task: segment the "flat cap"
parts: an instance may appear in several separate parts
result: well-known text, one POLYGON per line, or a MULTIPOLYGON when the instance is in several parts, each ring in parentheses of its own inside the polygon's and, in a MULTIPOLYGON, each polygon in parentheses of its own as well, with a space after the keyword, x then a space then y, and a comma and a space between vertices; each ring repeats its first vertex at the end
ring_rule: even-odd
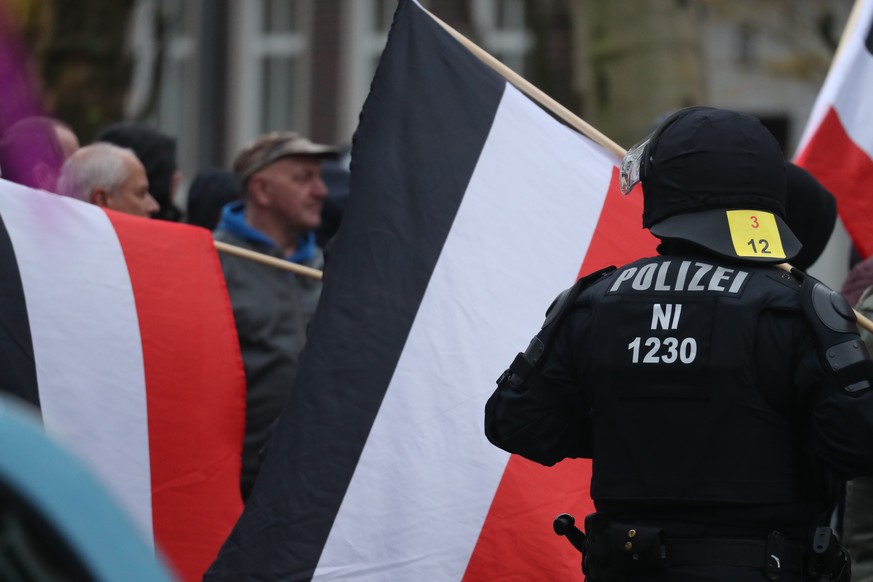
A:
POLYGON ((233 164, 233 171, 241 182, 245 182, 251 175, 279 159, 290 156, 312 156, 322 158, 329 158, 338 156, 339 152, 338 147, 314 143, 307 138, 295 132, 283 131, 266 133, 256 138, 245 146, 238 154, 233 164))

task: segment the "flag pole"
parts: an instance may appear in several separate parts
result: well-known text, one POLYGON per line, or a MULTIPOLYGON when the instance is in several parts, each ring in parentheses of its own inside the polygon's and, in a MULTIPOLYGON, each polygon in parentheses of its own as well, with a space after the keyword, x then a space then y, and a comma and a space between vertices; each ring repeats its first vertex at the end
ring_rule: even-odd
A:
POLYGON ((862 327, 869 332, 873 334, 873 322, 861 313, 853 308, 853 310, 856 316, 858 325, 862 327))
MULTIPOLYGON (((857 27, 864 0, 855 0, 828 69, 825 79, 826 81, 830 76, 838 62, 841 54, 849 43, 854 32, 857 27)), ((817 98, 803 131, 799 142, 797 145, 792 159, 796 159, 808 143, 812 133, 810 125, 816 112, 819 99, 817 98)), ((821 90, 818 97, 821 98, 821 90)), ((816 123, 820 123, 819 119, 816 123)))
POLYGON ((595 128, 577 116, 525 79, 429 11, 425 8, 421 7, 431 18, 479 59, 519 89, 567 124, 621 159, 627 151, 595 128))
MULTIPOLYGON (((831 63, 831 68, 836 63, 841 53, 849 41, 857 25, 860 15, 863 2, 862 0, 855 0, 846 24, 831 63)), ((828 73, 830 75, 830 69, 828 73)))
POLYGON ((300 275, 319 280, 323 280, 323 271, 313 268, 301 265, 282 259, 219 241, 213 241, 217 250, 232 255, 248 259, 263 264, 285 270, 300 275))
MULTIPOLYGON (((587 137, 621 158, 625 155, 626 150, 560 104, 453 28, 422 6, 422 10, 474 55, 527 95, 572 127, 587 137)), ((873 334, 873 322, 858 311, 853 309, 859 325, 873 334)), ((850 22, 857 19, 857 7, 860 3, 856 2, 850 22)), ((789 272, 792 268, 790 264, 786 263, 777 266, 789 272)), ((845 41, 840 41, 841 48, 845 41)))

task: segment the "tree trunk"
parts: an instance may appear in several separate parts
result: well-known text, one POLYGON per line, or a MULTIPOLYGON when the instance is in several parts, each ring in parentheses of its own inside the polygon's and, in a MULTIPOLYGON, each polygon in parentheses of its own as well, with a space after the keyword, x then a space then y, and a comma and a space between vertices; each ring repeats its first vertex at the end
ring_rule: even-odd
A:
POLYGON ((98 130, 107 124, 123 118, 124 105, 130 78, 131 62, 126 46, 129 19, 135 0, 81 0, 74 2, 59 0, 19 0, 14 8, 18 23, 30 51, 32 64, 39 73, 41 84, 41 104, 46 114, 57 117, 70 124, 82 143, 89 143, 98 130))
POLYGON ((695 3, 676 0, 581 0, 570 3, 573 16, 576 58, 575 90, 580 97, 584 118, 602 132, 624 147, 629 147, 646 135, 658 118, 674 110, 703 102, 705 95, 704 72, 699 17, 695 3))

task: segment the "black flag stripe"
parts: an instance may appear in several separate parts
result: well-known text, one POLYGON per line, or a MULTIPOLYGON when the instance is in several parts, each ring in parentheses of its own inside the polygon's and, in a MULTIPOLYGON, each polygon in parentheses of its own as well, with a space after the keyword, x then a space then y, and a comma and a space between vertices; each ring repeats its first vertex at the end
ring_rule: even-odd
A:
POLYGON ((492 124, 506 82, 469 53, 409 0, 401 0, 353 142, 351 197, 344 221, 328 252, 324 288, 295 387, 274 432, 262 470, 243 515, 204 580, 210 581, 247 579, 310 580, 378 412, 416 314, 492 124), (412 191, 416 196, 397 196, 412 191))
POLYGON ((33 346, 24 293, 19 270, 12 243, 2 217, 0 217, 0 301, 3 305, 0 315, 0 379, 0 391, 12 394, 34 405, 39 407, 39 397, 33 346))

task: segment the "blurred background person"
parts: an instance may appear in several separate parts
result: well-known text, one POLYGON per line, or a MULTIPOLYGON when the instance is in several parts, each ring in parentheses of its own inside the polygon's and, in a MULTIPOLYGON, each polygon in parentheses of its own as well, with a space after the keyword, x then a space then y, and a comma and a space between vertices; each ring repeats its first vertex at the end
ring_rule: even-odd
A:
POLYGON ((98 206, 141 217, 150 217, 159 211, 159 205, 149 192, 149 185, 144 167, 135 154, 130 150, 106 143, 96 143, 81 148, 66 161, 62 167, 57 190, 59 194, 72 197, 98 206))
POLYGON ((177 168, 177 147, 175 138, 145 125, 127 122, 121 122, 106 127, 97 134, 95 141, 111 143, 132 150, 144 166, 148 180, 150 193, 159 206, 152 217, 170 221, 181 221, 183 212, 173 203, 181 176, 177 168))
MULTIPOLYGON (((322 288, 321 281, 220 252, 220 258, 234 314, 247 383, 246 421, 241 482, 243 499, 248 498, 260 468, 262 450, 267 442, 272 425, 280 413, 296 379, 300 353, 306 341, 306 328, 315 310, 322 288)), ((336 147, 314 143, 299 134, 291 132, 272 132, 260 136, 244 147, 236 157, 233 167, 244 197, 225 206, 214 236, 216 240, 317 269, 324 267, 323 250, 316 244, 315 231, 321 224, 321 215, 328 192, 322 177, 322 160, 337 156, 336 147)))
POLYGON ((802 243, 801 251, 791 260, 791 265, 805 272, 818 260, 828 243, 834 230, 837 220, 836 198, 821 183, 806 170, 792 163, 786 162, 786 223, 802 243))
POLYGON ((873 284, 873 256, 872 256, 854 263, 843 283, 841 288, 841 292, 848 302, 852 305, 857 305, 865 291, 869 287, 873 284))
MULTIPOLYGON (((868 581, 873 579, 873 477, 856 477, 847 483, 843 517, 843 544, 850 553, 852 561, 852 580, 868 581)), ((868 319, 873 318, 873 287, 868 287, 861 296, 857 304, 857 310, 868 319)), ((866 345, 869 352, 873 354, 873 334, 859 325, 859 332, 866 345)))
POLYGON ((68 157, 79 148, 79 140, 68 125, 60 120, 47 117, 28 117, 18 121, 7 130, 0 139, 0 175, 4 179, 33 188, 54 191, 61 166, 68 157))
MULTIPOLYGON (((837 219, 836 201, 833 195, 814 177, 804 169, 789 162, 786 176, 787 180, 786 221, 803 245, 801 252, 791 260, 791 265, 805 271, 819 258, 833 231, 837 219)), ((842 541, 852 557, 852 580, 873 580, 873 477, 858 477, 847 483, 842 512, 842 541)), ((842 293, 850 305, 856 305, 859 312, 868 318, 873 317, 873 272, 873 259, 868 259, 853 267, 842 287, 842 293)), ((869 351, 873 354, 873 334, 859 325, 859 332, 869 351)))
POLYGON ((239 181, 233 172, 220 168, 210 168, 199 172, 195 177, 188 191, 185 223, 206 228, 211 231, 217 227, 220 219, 222 208, 229 203, 242 198, 242 192, 239 181))
POLYGON ((351 146, 341 148, 338 158, 324 160, 322 164, 322 177, 328 189, 328 195, 324 202, 320 226, 316 230, 316 242, 321 248, 326 248, 328 243, 339 229, 350 193, 350 170, 351 146))
POLYGON ((53 118, 47 118, 52 125, 57 139, 62 151, 64 160, 68 159, 76 151, 81 147, 80 141, 69 125, 59 119, 53 118))

